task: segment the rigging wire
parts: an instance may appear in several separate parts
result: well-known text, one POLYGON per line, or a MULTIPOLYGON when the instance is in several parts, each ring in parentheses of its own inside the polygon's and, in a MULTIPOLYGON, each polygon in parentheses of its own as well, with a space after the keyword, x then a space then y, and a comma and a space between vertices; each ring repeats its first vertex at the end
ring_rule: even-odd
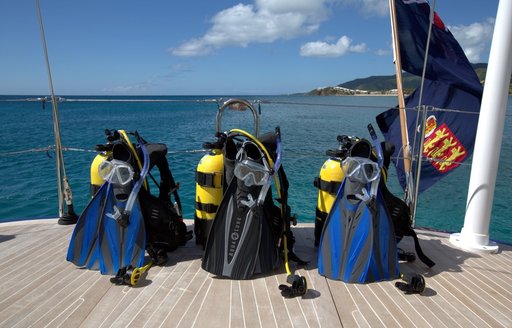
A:
MULTIPOLYGON (((421 125, 421 131, 419 139, 421 143, 420 149, 417 150, 418 158, 416 165, 416 175, 414 183, 413 181, 414 189, 412 197, 411 215, 412 227, 414 227, 415 223, 417 207, 417 200, 419 193, 419 187, 422 161, 421 161, 423 150, 423 141, 425 137, 427 111, 427 107, 422 104, 423 91, 429 52, 432 29, 434 18, 436 0, 433 0, 433 3, 430 9, 429 18, 429 25, 426 46, 424 57, 423 69, 421 78, 420 91, 418 105, 419 110, 416 117, 416 128, 419 122, 421 125), (421 118, 419 117, 421 112, 421 118)), ((413 144, 412 154, 416 154, 416 145, 418 133, 417 134, 417 129, 415 129, 413 144)))
MULTIPOLYGON (((31 153, 36 153, 43 152, 47 153, 50 158, 49 153, 55 150, 55 145, 50 145, 45 147, 6 152, 0 152, 0 157, 16 156, 31 153)), ((295 159, 300 158, 317 157, 321 157, 325 155, 324 151, 313 152, 315 151, 307 152, 301 151, 287 150, 287 158, 291 158, 295 159)), ((421 160, 423 162, 433 162, 444 163, 468 166, 472 166, 470 163, 446 160, 438 159, 439 158, 423 157, 423 156, 418 159, 415 155, 414 160, 421 160)), ((170 150, 166 153, 169 155, 192 154, 203 154, 210 151, 207 149, 192 149, 188 150, 170 150)), ((63 146, 62 151, 80 152, 87 153, 98 153, 97 150, 88 149, 73 147, 67 147, 63 146)), ((396 163, 404 158, 399 152, 398 156, 390 158, 396 163)))

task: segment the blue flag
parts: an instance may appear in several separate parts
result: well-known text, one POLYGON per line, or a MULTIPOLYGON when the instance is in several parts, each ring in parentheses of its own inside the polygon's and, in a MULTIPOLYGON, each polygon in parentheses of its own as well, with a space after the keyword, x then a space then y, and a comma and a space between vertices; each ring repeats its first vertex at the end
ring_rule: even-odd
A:
MULTIPOLYGON (((427 114, 425 138, 413 144, 415 135, 419 137, 420 127, 417 121, 417 111, 407 111, 407 127, 412 149, 422 152, 421 179, 418 186, 420 192, 426 189, 457 167, 472 154, 474 144, 483 89, 478 77, 457 41, 435 13, 431 34, 421 105, 430 106, 427 114), (438 109, 450 109, 445 111, 438 109)), ((403 70, 418 76, 422 75, 429 28, 430 5, 424 0, 394 0, 397 20, 397 33, 403 70)), ((396 107, 376 116, 377 123, 386 140, 396 145, 394 157, 403 157, 399 112, 396 107)), ((405 99, 406 109, 417 107, 420 99, 419 88, 405 99)), ((406 184, 403 160, 394 161, 401 186, 405 188, 406 184)), ((413 177, 417 165, 413 162, 413 177)))

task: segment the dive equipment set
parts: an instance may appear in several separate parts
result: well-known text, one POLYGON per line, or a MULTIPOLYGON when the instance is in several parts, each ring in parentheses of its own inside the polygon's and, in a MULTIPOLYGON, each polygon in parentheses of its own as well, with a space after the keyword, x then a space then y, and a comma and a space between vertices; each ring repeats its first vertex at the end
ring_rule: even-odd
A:
POLYGON ((316 210, 315 228, 314 232, 315 238, 314 245, 318 247, 324 223, 336 197, 338 191, 344 178, 341 162, 348 157, 367 157, 371 152, 371 144, 366 140, 354 136, 338 135, 337 140, 339 145, 337 149, 325 151, 328 158, 322 166, 318 177, 315 177, 313 184, 318 190, 318 198, 316 210))
MULTIPOLYGON (((251 103, 238 99, 231 99, 220 105, 217 117, 216 142, 205 144, 209 148, 214 150, 202 158, 199 164, 196 177, 200 177, 199 172, 220 176, 222 172, 223 199, 214 201, 217 207, 214 219, 199 216, 196 206, 196 223, 201 228, 196 230, 196 242, 203 244, 204 248, 202 267, 208 272, 231 279, 250 279, 255 276, 268 274, 278 268, 283 255, 288 281, 292 286, 279 285, 283 297, 303 296, 307 291, 307 283, 304 277, 295 274, 290 270, 289 259, 293 260, 300 264, 307 264, 294 254, 293 249, 294 238, 290 229, 292 220, 288 203, 288 181, 281 160, 282 152, 281 133, 278 127, 272 132, 259 136, 259 115, 251 103), (225 109, 233 109, 237 111, 251 110, 254 118, 254 135, 240 129, 233 129, 222 133, 221 123, 222 115, 225 109), (215 163, 223 163, 222 170, 218 168, 204 169, 204 161, 218 156, 223 158, 215 163), (278 206, 274 203, 271 185, 274 184, 278 206)), ((196 204, 208 190, 197 179, 196 204)))
MULTIPOLYGON (((397 225, 404 224, 396 215, 405 215, 405 212, 391 214, 393 209, 385 200, 394 197, 385 186, 388 166, 393 149, 387 142, 379 143, 371 123, 368 127, 373 146, 368 149, 369 141, 360 138, 341 136, 337 139, 341 143, 337 152, 331 151, 328 155, 338 156, 335 160, 340 163, 343 179, 334 200, 324 201, 325 197, 332 197, 332 193, 326 194, 320 187, 318 205, 329 203, 328 214, 325 220, 315 220, 315 238, 318 238, 318 230, 321 229, 320 239, 314 241, 319 247, 318 269, 320 274, 332 279, 339 280, 349 283, 362 283, 403 278, 408 283, 397 283, 397 287, 408 292, 422 292, 425 287, 425 279, 419 274, 404 274, 399 271, 399 260, 414 261, 414 253, 408 253, 398 248, 397 244, 403 235, 395 234, 395 230, 401 232, 405 228, 397 229, 397 225), (366 151, 351 151, 354 149, 363 149, 366 151), (365 145, 359 148, 358 143, 365 145)), ((315 180, 315 186, 320 186, 321 177, 315 180)), ((321 170, 321 176, 334 176, 321 170)))
POLYGON ((138 281, 141 274, 151 267, 144 264, 145 252, 150 256, 152 264, 163 265, 167 262, 167 252, 184 245, 192 238, 192 232, 188 231, 181 215, 181 204, 177 191, 179 184, 175 183, 166 158, 167 148, 164 144, 149 143, 136 132, 127 132, 123 130, 105 130, 106 144, 95 146, 99 153, 91 163, 91 194, 92 198, 80 216, 73 232, 68 250, 67 260, 79 266, 84 266, 90 269, 99 269, 102 274, 116 275, 112 281, 123 282, 122 278, 128 272, 139 273, 139 278, 132 279, 132 283, 138 281), (151 178, 158 190, 158 196, 151 194, 147 177, 151 178), (158 167, 160 182, 156 181, 151 171, 153 167, 158 167), (135 138, 135 144, 131 140, 129 135, 135 138))
MULTIPOLYGON (((254 277, 269 274, 278 268, 283 257, 289 285, 279 285, 282 296, 288 298, 306 295, 308 286, 305 277, 293 273, 290 269, 289 260, 306 265, 293 251, 294 237, 290 228, 297 223, 288 205, 288 181, 281 162, 282 156, 281 132, 278 126, 273 132, 259 136, 259 115, 251 103, 241 99, 230 99, 219 106, 217 116, 216 141, 202 144, 208 151, 197 164, 194 229, 197 244, 203 247, 202 269, 217 275, 231 279, 250 279, 254 277), (250 110, 254 118, 254 135, 238 128, 223 132, 221 126, 222 115, 225 109, 240 111, 250 110)), ((91 269, 99 269, 102 274, 114 275, 111 280, 113 284, 136 286, 145 278, 151 266, 167 263, 167 253, 184 244, 193 237, 183 221, 178 189, 170 171, 166 157, 167 147, 163 144, 147 143, 137 132, 129 133, 123 130, 105 130, 107 143, 96 147, 99 152, 91 164, 91 200, 80 216, 72 235, 66 260, 91 269), (151 194, 147 176, 153 180, 159 191, 158 196, 151 194), (150 171, 154 166, 158 166, 161 180, 158 184, 150 171), (144 264, 145 250, 152 260, 144 264), (136 138, 135 144, 129 139, 129 134, 136 138)), ((313 184, 319 189, 315 220, 314 243, 318 248, 318 272, 328 278, 351 283, 364 283, 401 278, 406 282, 397 282, 395 286, 407 293, 422 293, 425 288, 425 279, 420 274, 400 273, 398 261, 415 261, 415 254, 398 249, 397 244, 403 236, 412 236, 415 241, 416 252, 421 260, 430 267, 435 265, 422 251, 412 225, 407 205, 388 191, 385 179, 394 147, 386 142, 379 143, 373 127, 368 125, 372 142, 362 138, 344 135, 337 137, 338 149, 325 152, 328 157, 313 184)))

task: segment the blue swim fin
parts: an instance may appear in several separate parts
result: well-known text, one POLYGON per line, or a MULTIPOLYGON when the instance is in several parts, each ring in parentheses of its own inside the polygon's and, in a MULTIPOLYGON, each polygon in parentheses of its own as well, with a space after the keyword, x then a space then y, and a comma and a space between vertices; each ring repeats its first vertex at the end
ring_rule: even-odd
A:
POLYGON ((362 201, 347 198, 345 192, 346 180, 344 180, 341 185, 335 200, 324 225, 319 247, 318 269, 320 274, 332 279, 345 281, 354 279, 350 277, 364 270, 367 265, 368 256, 362 254, 371 250, 371 238, 372 234, 371 219, 369 212, 362 201))
POLYGON ((354 186, 352 182, 346 179, 342 183, 330 212, 325 222, 319 246, 318 269, 319 273, 331 279, 352 283, 366 283, 397 278, 399 273, 396 245, 391 221, 383 202, 380 190, 376 198, 366 201, 355 196, 354 189, 360 191, 364 189, 368 190, 368 186, 354 186))
MULTIPOLYGON (((144 158, 143 163, 138 179, 134 179, 132 166, 124 159, 114 159, 110 161, 105 161, 101 170, 104 174, 105 182, 80 216, 72 236, 68 250, 67 260, 79 266, 84 266, 90 269, 99 269, 101 273, 115 275, 120 268, 130 265, 140 268, 144 263, 146 235, 144 221, 138 198, 138 193, 144 182, 149 169, 149 154, 141 138, 136 134, 144 158)), ((119 143, 114 145, 112 152, 116 153, 128 154, 127 159, 131 156, 126 145, 119 143)))
POLYGON ((99 269, 102 274, 116 274, 120 268, 130 265, 137 267, 144 266, 145 244, 146 233, 142 215, 138 200, 135 201, 126 224, 121 224, 118 218, 125 207, 127 198, 127 194, 117 191, 115 186, 109 185, 107 195, 107 199, 104 213, 99 230, 98 256, 99 260, 99 269))
POLYGON ((69 246, 66 259, 78 266, 86 266, 90 268, 99 268, 98 261, 98 252, 99 232, 104 211, 106 207, 108 184, 104 183, 87 205, 80 215, 72 235, 69 246))
MULTIPOLYGON (((138 195, 148 173, 150 160, 148 151, 142 139, 136 134, 139 145, 143 155, 143 166, 137 180, 123 183, 110 183, 107 192, 107 199, 104 214, 101 222, 99 233, 99 266, 101 274, 109 274, 113 275, 117 274, 118 270, 129 265, 136 267, 140 267, 144 265, 146 234, 144 220, 139 202, 138 195)), ((125 150, 120 143, 117 147, 125 150)), ((119 174, 117 181, 123 180, 119 174)), ((117 149, 113 149, 114 154, 117 149)), ((121 163, 120 166, 126 165, 121 163)))

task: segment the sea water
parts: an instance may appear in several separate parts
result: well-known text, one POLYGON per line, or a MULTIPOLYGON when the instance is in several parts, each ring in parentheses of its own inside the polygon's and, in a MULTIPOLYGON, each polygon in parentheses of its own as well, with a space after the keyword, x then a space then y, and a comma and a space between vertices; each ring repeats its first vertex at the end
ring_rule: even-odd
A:
MULTIPOLYGON (((105 142, 104 129, 137 130, 147 141, 167 144, 169 152, 167 158, 176 181, 180 184, 179 192, 185 218, 193 218, 195 202, 195 172, 198 161, 205 153, 202 148, 203 142, 215 140, 217 110, 221 100, 229 97, 206 96, 184 97, 71 97, 67 99, 102 98, 106 101, 63 101, 58 104, 62 145, 68 149, 64 153, 65 170, 71 186, 75 211, 79 214, 89 201, 90 164, 95 156, 94 146, 105 142), (126 99, 149 100, 174 100, 171 102, 112 102, 126 99)), ((375 119, 376 115, 396 105, 396 97, 376 96, 312 97, 308 96, 244 96, 247 100, 259 102, 261 132, 273 131, 277 125, 281 129, 283 144, 283 164, 290 182, 289 201, 293 213, 297 213, 299 222, 314 222, 318 191, 312 184, 326 158, 325 151, 339 146, 336 137, 342 134, 368 138, 367 124, 372 123, 379 134, 375 119)), ((55 144, 51 103, 27 101, 4 101, 8 99, 28 98, 25 96, 0 96, 0 113, 2 124, 0 131, 2 146, 0 153, 0 221, 20 220, 45 217, 57 217, 58 209, 55 153, 47 148, 55 144)), ((419 196, 416 226, 459 232, 463 225, 471 165, 471 158, 453 172, 419 196)), ((492 239, 512 242, 512 228, 510 196, 512 181, 512 104, 509 100, 491 220, 490 235, 492 239)), ((225 111, 221 121, 221 131, 238 128, 254 133, 254 120, 249 111, 241 112, 225 111)), ((401 198, 403 194, 392 168, 388 184, 391 191, 401 198)), ((495 144, 489 144, 489 151, 494 151, 495 144)))

